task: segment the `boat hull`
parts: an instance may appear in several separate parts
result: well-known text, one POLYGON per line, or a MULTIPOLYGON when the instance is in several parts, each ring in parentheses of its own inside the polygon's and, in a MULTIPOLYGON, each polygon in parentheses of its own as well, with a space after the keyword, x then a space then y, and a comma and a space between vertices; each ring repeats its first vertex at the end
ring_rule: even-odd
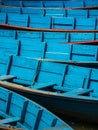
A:
POLYGON ((58 115, 58 116, 62 114, 63 116, 63 120, 65 116, 65 120, 67 115, 67 117, 69 116, 70 118, 70 116, 75 118, 81 120, 88 122, 91 122, 98 123, 98 100, 89 99, 91 100, 88 99, 90 98, 84 98, 84 96, 80 97, 73 97, 67 96, 55 95, 48 93, 50 94, 37 93, 33 92, 35 93, 22 92, 18 91, 17 92, 27 97, 36 102, 37 102, 45 107, 58 115))

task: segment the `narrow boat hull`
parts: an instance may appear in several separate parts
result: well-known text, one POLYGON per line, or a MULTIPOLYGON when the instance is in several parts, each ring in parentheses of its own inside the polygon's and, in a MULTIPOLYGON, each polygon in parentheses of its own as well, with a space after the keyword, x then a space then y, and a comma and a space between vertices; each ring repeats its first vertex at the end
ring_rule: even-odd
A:
POLYGON ((98 123, 98 100, 94 100, 92 99, 90 100, 87 98, 88 99, 79 97, 74 98, 76 97, 64 96, 55 95, 51 94, 53 95, 48 94, 34 93, 23 92, 17 91, 19 93, 37 102, 50 110, 58 115, 62 114, 64 119, 64 116, 66 119, 66 115, 69 116, 76 118, 79 118, 79 120, 82 120, 90 122, 98 123))

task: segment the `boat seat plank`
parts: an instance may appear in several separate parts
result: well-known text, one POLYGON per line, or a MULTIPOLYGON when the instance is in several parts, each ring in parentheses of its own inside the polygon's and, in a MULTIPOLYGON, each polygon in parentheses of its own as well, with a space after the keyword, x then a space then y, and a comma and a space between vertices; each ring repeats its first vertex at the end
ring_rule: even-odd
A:
POLYGON ((38 16, 44 16, 44 10, 42 9, 36 9, 32 8, 34 9, 30 8, 27 8, 23 7, 22 10, 22 14, 28 14, 30 17, 32 14, 32 18, 34 16, 35 18, 36 14, 38 16))
POLYGON ((11 39, 15 39, 16 33, 16 31, 14 30, 8 30, 0 29, 0 39, 5 39, 6 37, 7 41, 9 39, 13 40, 11 39))
POLYGON ((98 1, 96 0, 91 1, 93 0, 85 0, 85 5, 86 7, 89 6, 87 7, 92 6, 98 6, 98 1))
POLYGON ((62 91, 66 92, 68 90, 64 87, 60 86, 53 86, 53 90, 54 89, 58 91, 62 91))
POLYGON ((23 5, 22 1, 17 1, 15 0, 13 3, 13 0, 9 1, 4 1, 4 4, 7 6, 13 6, 18 7, 22 7, 22 3, 23 5))
POLYGON ((93 33, 70 33, 70 42, 74 42, 83 41, 94 40, 95 36, 95 34, 93 33))
POLYGON ((21 40, 22 43, 22 39, 23 40, 28 43, 30 40, 31 42, 29 43, 38 43, 42 41, 42 32, 37 32, 23 31, 17 31, 17 37, 20 41, 21 40))
POLYGON ((51 26, 51 17, 46 16, 48 17, 41 16, 39 17, 34 17, 30 16, 30 21, 29 26, 33 28, 50 28, 51 26))
POLYGON ((67 17, 79 17, 77 18, 82 17, 83 17, 87 18, 88 16, 88 10, 67 10, 67 17))
POLYGON ((53 45, 50 44, 47 48, 47 52, 46 50, 45 57, 46 59, 57 60, 69 60, 71 55, 72 47, 71 45, 67 45, 65 46, 64 44, 60 44, 56 43, 57 44, 51 44, 53 45), (55 48, 55 46, 56 46, 56 47, 55 48))
POLYGON ((56 17, 60 16, 58 17, 66 16, 66 10, 56 10, 50 9, 52 10, 49 9, 45 9, 45 13, 46 11, 45 16, 58 16, 56 17))
MULTIPOLYGON (((47 44, 48 45, 47 50, 48 48, 54 50, 52 49, 56 50, 57 47, 58 50, 58 47, 59 45, 59 47, 60 49, 60 45, 62 44, 60 44, 57 46, 55 47, 52 46, 55 46, 55 43, 66 42, 66 44, 69 40, 69 34, 67 33, 51 32, 44 32, 44 40, 47 44), (54 43, 54 44, 50 44, 53 43, 54 43), (49 47, 49 45, 50 45, 50 46, 49 47)), ((59 50, 59 51, 60 51, 61 50, 59 50)))
POLYGON ((0 13, 0 24, 6 24, 6 13, 0 13))
POLYGON ((13 16, 13 13, 9 13, 8 16, 8 24, 19 26, 23 26, 27 27, 28 25, 28 15, 22 14, 23 15, 19 14, 14 14, 13 16))
POLYGON ((11 67, 9 73, 11 75, 13 75, 17 77, 18 78, 14 78, 12 82, 24 85, 29 86, 31 85, 33 81, 36 76, 37 66, 38 68, 38 62, 40 61, 36 60, 35 60, 31 58, 21 57, 17 56, 13 56, 12 61, 11 67))
POLYGON ((7 80, 12 80, 16 78, 16 76, 10 75, 2 75, 4 76, 0 76, 0 80, 2 81, 7 80))
POLYGON ((91 46, 83 45, 85 46, 77 45, 73 45, 72 56, 73 57, 71 57, 74 62, 74 60, 77 61, 96 61, 97 59, 97 57, 98 53, 97 55, 98 51, 98 47, 96 46, 91 46))
POLYGON ((41 88, 41 90, 44 89, 45 89, 52 86, 57 85, 54 83, 40 83, 36 84, 32 86, 29 87, 31 88, 40 90, 41 88))
POLYGON ((18 117, 13 117, 9 118, 0 120, 0 124, 5 124, 15 122, 19 121, 21 119, 18 117))
POLYGON ((52 28, 63 29, 74 29, 74 18, 70 17, 53 17, 52 20, 52 28))
POLYGON ((43 43, 41 42, 37 44, 34 43, 33 45, 32 42, 27 41, 29 42, 21 41, 21 47, 20 52, 20 56, 26 57, 37 58, 44 58, 45 51, 46 45, 43 41, 43 43))
POLYGON ((40 66, 39 70, 40 68, 39 73, 34 82, 36 86, 35 88, 42 89, 48 88, 47 87, 47 86, 52 88, 52 86, 57 85, 63 86, 62 85, 62 84, 65 72, 67 68, 67 66, 63 64, 56 63, 50 62, 46 62, 42 61, 41 64, 41 68, 40 66), (45 83, 44 85, 42 84, 45 83))
MULTIPOLYGON (((4 112, 0 110, 0 117, 7 118, 9 118, 9 116, 4 112)), ((1 120, 0 119, 0 121, 1 121, 1 120)))
POLYGON ((0 76, 3 75, 7 75, 8 74, 11 61, 11 56, 7 55, 3 53, 0 53, 0 68, 3 68, 1 69, 0 70, 0 76))
POLYGON ((71 8, 84 7, 84 1, 66 1, 65 0, 64 5, 66 8, 71 8))
POLYGON ((92 18, 98 18, 98 10, 89 10, 89 17, 92 18))
POLYGON ((63 1, 55 1, 57 2, 51 1, 44 1, 44 4, 45 8, 63 8, 64 6, 63 5, 63 1))
POLYGON ((96 30, 98 30, 98 18, 97 21, 96 30))
POLYGON ((88 89, 78 88, 80 89, 76 89, 65 93, 67 95, 79 95, 90 94, 88 93, 92 92, 94 91, 92 89, 88 89))
POLYGON ((26 0, 28 1, 23 1, 23 7, 35 7, 33 8, 37 7, 35 8, 39 7, 41 8, 42 6, 43 8, 43 2, 41 1, 30 1, 26 0))
POLYGON ((95 30, 96 20, 95 18, 76 18, 76 25, 75 29, 79 29, 84 30, 82 29, 89 30, 95 30))
MULTIPOLYGON (((0 11, 3 13, 8 13, 6 14, 10 13, 16 13, 20 14, 21 12, 21 8, 17 7, 19 8, 15 7, 11 8, 13 7, 6 7, 8 6, 4 7, 0 7, 0 11)), ((14 15, 15 14, 13 14, 13 15, 14 15)))
POLYGON ((2 39, 1 37, 0 46, 0 54, 5 53, 3 54, 17 55, 18 55, 19 51, 20 43, 19 41, 14 39, 10 39, 6 37, 2 39), (3 41, 3 39, 4 39, 4 40, 3 41))

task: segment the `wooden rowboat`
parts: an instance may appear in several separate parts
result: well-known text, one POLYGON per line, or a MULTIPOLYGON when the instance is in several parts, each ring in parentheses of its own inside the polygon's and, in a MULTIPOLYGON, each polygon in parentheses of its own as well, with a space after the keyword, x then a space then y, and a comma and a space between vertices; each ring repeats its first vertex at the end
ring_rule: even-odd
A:
POLYGON ((44 130, 50 130, 54 129, 61 130, 65 129, 66 130, 71 130, 73 129, 66 124, 66 123, 61 120, 56 116, 51 113, 46 109, 37 104, 32 101, 31 101, 26 98, 8 90, 0 87, 0 129, 3 130, 32 130, 30 129, 37 130, 39 129, 44 130))

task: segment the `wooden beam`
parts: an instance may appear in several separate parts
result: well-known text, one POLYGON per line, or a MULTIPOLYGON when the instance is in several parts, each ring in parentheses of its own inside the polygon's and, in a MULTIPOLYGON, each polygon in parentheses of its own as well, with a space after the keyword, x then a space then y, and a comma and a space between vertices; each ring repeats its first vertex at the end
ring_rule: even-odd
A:
POLYGON ((0 78, 1 81, 8 80, 12 80, 16 78, 16 76, 10 75, 1 75, 0 78))
MULTIPOLYGON (((64 7, 66 8, 56 7, 32 7, 32 9, 37 9, 40 10, 38 9, 42 10, 40 9, 44 10, 48 10, 46 9, 51 10, 82 10, 80 9, 86 10, 91 9, 89 10, 94 9, 98 9, 98 6, 86 6, 84 7, 70 7, 72 8, 68 7, 70 8, 66 7, 68 8, 64 7)), ((4 5, 0 5, 0 7, 9 7, 5 5, 4 5)), ((13 8, 13 6, 10 6, 10 8, 13 8)), ((21 7, 16 7, 19 8, 21 7)), ((28 8, 30 7, 25 7, 28 8)))
POLYGON ((77 33, 75 32, 80 33, 89 33, 93 32, 98 33, 98 30, 75 30, 61 29, 53 29, 41 28, 37 28, 27 27, 17 26, 6 24, 0 24, 0 28, 3 29, 1 28, 9 29, 20 30, 31 31, 44 32, 66 32, 77 33))
POLYGON ((65 44, 86 44, 97 45, 98 44, 98 40, 86 40, 88 41, 84 41, 72 42, 60 42, 58 43, 65 44))
MULTIPOLYGON (((52 7, 48 8, 50 7, 46 8, 40 8, 38 9, 49 10, 82 10, 80 9, 85 10, 89 10, 90 9, 91 10, 98 9, 98 6, 89 6, 87 7, 78 7, 66 8, 57 8, 59 7, 55 8, 52 7)), ((36 9, 37 9, 37 8, 36 7, 36 9)))
POLYGON ((13 83, 8 82, 0 81, 0 86, 8 89, 17 91, 26 93, 30 94, 28 93, 33 94, 33 93, 46 94, 51 94, 51 92, 47 92, 40 90, 34 90, 32 85, 32 88, 30 88, 20 85, 13 83))
POLYGON ((0 120, 0 124, 6 124, 16 122, 17 122, 21 119, 18 117, 9 117, 11 118, 7 118, 0 120))
POLYGON ((16 128, 4 126, 0 126, 0 130, 24 130, 21 128, 16 128))

